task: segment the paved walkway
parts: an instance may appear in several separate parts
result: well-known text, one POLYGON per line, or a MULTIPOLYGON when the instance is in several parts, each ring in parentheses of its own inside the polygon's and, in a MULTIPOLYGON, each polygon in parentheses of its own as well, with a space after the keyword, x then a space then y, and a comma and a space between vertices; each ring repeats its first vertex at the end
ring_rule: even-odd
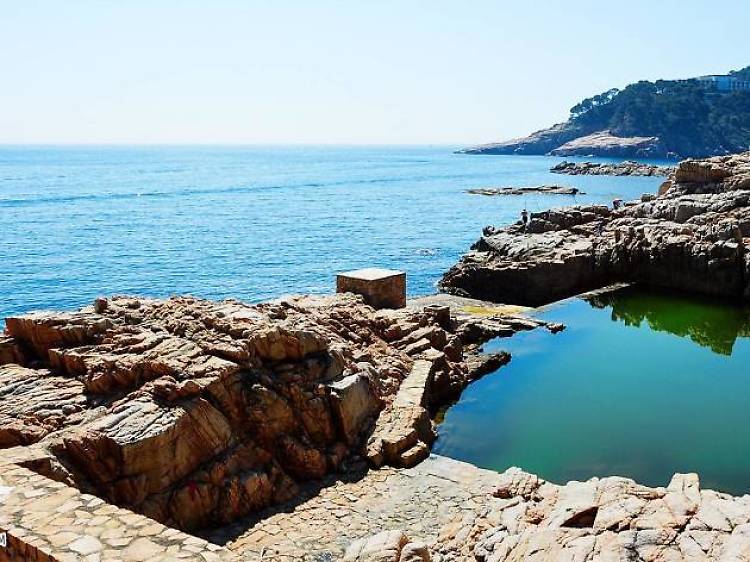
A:
POLYGON ((352 541, 383 530, 405 529, 411 539, 432 544, 437 540, 439 531, 472 517, 498 485, 499 477, 497 473, 480 469, 468 464, 432 454, 429 459, 412 469, 395 469, 387 468, 369 471, 360 481, 336 483, 322 490, 315 496, 295 506, 290 506, 256 523, 235 539, 225 538, 230 541, 227 546, 247 561, 279 562, 304 561, 325 562, 338 559, 352 541))
POLYGON ((236 557, 225 549, 204 540, 165 526, 143 516, 108 504, 94 496, 81 493, 76 489, 54 481, 14 464, 0 462, 0 534, 0 562, 22 560, 28 562, 157 562, 176 561, 225 562, 236 561, 236 557))

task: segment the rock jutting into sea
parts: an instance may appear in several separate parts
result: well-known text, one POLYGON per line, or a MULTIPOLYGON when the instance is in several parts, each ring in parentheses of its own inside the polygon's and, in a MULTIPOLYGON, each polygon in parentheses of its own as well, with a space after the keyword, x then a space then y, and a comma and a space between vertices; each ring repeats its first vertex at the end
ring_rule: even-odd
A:
POLYGON ((520 187, 484 188, 475 188, 467 190, 466 193, 488 196, 523 195, 536 193, 560 195, 580 195, 585 193, 574 187, 551 185, 544 185, 540 186, 520 187))
POLYGON ((610 131, 599 131, 594 133, 570 140, 551 150, 549 154, 555 156, 588 156, 594 154, 605 157, 610 156, 617 157, 630 154, 644 155, 664 152, 658 137, 650 136, 631 136, 625 137, 613 135, 610 131))
POLYGON ((750 151, 738 155, 683 161, 662 185, 658 195, 645 194, 640 201, 628 202, 617 210, 601 205, 576 206, 531 214, 527 228, 521 222, 502 228, 486 227, 482 236, 440 282, 442 290, 454 294, 506 303, 539 305, 618 282, 638 282, 648 285, 740 299, 750 299, 750 253, 746 250, 750 235, 750 151))
POLYGON ((658 137, 650 136, 629 136, 613 134, 610 130, 598 130, 586 133, 587 129, 568 123, 560 123, 549 128, 537 131, 525 137, 513 138, 508 140, 474 146, 456 151, 461 154, 496 154, 501 155, 514 154, 568 156, 598 156, 602 157, 631 158, 665 157, 674 155, 666 149, 658 137))
POLYGON ((634 161, 626 161, 618 163, 572 162, 564 161, 550 168, 550 172, 554 173, 572 175, 600 175, 623 176, 667 176, 674 172, 675 168, 671 166, 663 166, 641 163, 634 161))
MULTIPOLYGON (((692 79, 641 81, 628 85, 622 90, 614 88, 583 100, 571 108, 568 120, 522 137, 474 146, 456 152, 466 154, 510 154, 572 156, 597 156, 623 158, 672 158, 703 157, 736 153, 747 150, 750 140, 746 123, 750 114, 750 95, 747 90, 715 87, 717 83, 702 77, 692 79)), ((750 80, 750 66, 722 77, 729 84, 743 84, 750 80)))
POLYGON ((301 484, 344 469, 352 459, 365 458, 371 466, 412 466, 427 456, 435 436, 431 413, 456 397, 468 382, 508 360, 507 354, 481 355, 470 347, 489 339, 546 324, 521 317, 455 319, 444 306, 375 311, 354 294, 324 297, 293 297, 252 306, 236 301, 215 302, 179 296, 164 300, 124 297, 102 298, 78 312, 40 312, 6 318, 6 333, 0 340, 0 442, 4 462, 14 462, 180 529, 190 530, 219 525, 295 497, 301 484))

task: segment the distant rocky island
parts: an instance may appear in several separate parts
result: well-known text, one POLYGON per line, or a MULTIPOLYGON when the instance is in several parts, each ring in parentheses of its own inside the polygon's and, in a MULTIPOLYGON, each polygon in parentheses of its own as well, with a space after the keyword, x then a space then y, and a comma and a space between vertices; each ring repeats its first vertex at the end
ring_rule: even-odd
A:
POLYGON ((724 75, 713 75, 681 80, 640 81, 621 90, 614 88, 582 101, 571 108, 569 120, 523 137, 466 148, 457 152, 467 154, 507 154, 641 158, 674 158, 703 157, 742 152, 750 147, 750 67, 724 75))

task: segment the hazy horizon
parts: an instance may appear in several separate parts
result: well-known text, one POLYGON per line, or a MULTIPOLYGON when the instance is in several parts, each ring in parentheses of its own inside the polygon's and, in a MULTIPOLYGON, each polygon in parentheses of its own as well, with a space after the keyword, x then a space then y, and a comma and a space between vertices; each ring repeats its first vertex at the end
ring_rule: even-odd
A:
POLYGON ((286 1, 276 3, 223 0, 206 5, 196 1, 117 2, 85 1, 68 4, 46 0, 5 4, 0 29, 0 56, 3 63, 4 86, 0 92, 0 145, 14 145, 412 146, 416 145, 453 146, 483 143, 523 135, 566 119, 569 108, 583 98, 643 79, 683 78, 741 68, 750 64, 750 38, 745 31, 750 5, 737 0, 708 3, 698 1, 630 2, 627 9, 604 6, 589 0, 564 5, 546 0, 531 6, 479 1, 467 6, 447 2, 363 3, 286 1))

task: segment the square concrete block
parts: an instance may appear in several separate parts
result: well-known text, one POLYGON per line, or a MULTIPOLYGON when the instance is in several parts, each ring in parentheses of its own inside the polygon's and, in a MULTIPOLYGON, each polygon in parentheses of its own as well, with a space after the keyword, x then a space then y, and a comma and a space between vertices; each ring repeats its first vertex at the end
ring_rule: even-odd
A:
POLYGON ((406 306, 406 274, 400 271, 374 268, 368 268, 344 273, 337 275, 337 293, 350 292, 363 295, 367 304, 377 309, 384 308, 402 308, 406 306))

